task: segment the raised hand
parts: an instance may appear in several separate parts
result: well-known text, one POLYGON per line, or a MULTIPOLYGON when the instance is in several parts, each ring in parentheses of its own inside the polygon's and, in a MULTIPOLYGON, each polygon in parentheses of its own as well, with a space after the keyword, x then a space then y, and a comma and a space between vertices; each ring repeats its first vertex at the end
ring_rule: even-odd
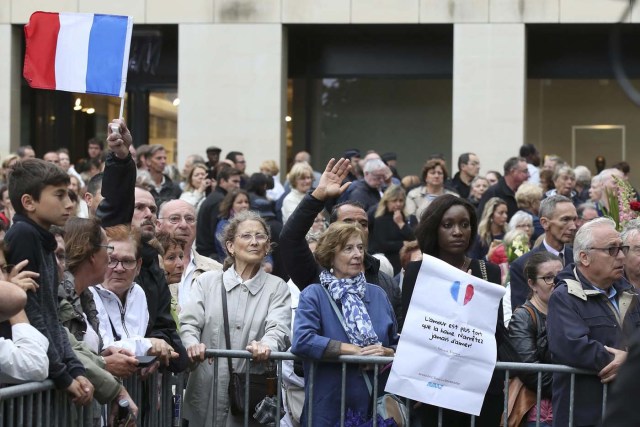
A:
POLYGON ((129 153, 129 148, 132 143, 132 136, 123 119, 114 119, 109 124, 107 142, 110 150, 113 151, 116 156, 121 159, 125 159, 129 153))
POLYGON ((351 182, 343 183, 352 168, 349 160, 341 157, 337 162, 333 157, 328 163, 319 181, 317 188, 313 191, 312 196, 317 199, 323 201, 338 197, 345 192, 351 182))

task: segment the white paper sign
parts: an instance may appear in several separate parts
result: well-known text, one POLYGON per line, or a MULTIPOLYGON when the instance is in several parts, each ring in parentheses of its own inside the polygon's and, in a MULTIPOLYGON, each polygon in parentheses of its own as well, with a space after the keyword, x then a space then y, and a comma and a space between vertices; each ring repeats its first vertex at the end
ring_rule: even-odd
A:
POLYGON ((499 302, 505 292, 504 288, 468 274, 434 257, 424 255, 390 374, 385 391, 422 402, 478 416, 496 363, 496 351, 495 331, 499 302))

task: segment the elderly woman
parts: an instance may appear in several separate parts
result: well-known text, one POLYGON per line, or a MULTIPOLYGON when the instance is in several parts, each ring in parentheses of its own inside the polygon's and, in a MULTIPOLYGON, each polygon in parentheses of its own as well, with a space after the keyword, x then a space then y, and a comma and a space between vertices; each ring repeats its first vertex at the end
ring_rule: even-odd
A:
POLYGON ((181 281, 184 270, 184 243, 175 239, 165 232, 162 232, 157 235, 157 239, 162 247, 164 252, 161 258, 161 265, 164 271, 171 294, 171 315, 179 326, 178 316, 180 309, 178 302, 179 285, 181 281))
POLYGON ((578 196, 577 192, 575 191, 576 179, 574 171, 570 166, 565 165, 556 169, 553 174, 552 178, 554 186, 554 189, 549 190, 545 193, 545 197, 549 197, 556 194, 562 195, 571 199, 575 206, 576 205, 580 204, 581 200, 578 196))
MULTIPOLYGON (((364 245, 364 233, 359 226, 347 223, 333 223, 321 237, 315 255, 320 265, 325 268, 320 277, 320 283, 307 286, 301 294, 296 314, 292 352, 302 357, 315 360, 329 359, 344 355, 375 356, 393 356, 398 341, 397 326, 393 310, 385 293, 380 287, 367 284, 363 271, 364 245)), ((334 426, 340 419, 341 395, 338 391, 341 383, 341 365, 330 363, 319 363, 315 372, 314 382, 309 379, 311 362, 307 360, 304 364, 306 382, 305 393, 306 397, 302 417, 302 425, 317 426, 334 426), (308 425, 309 389, 309 383, 314 384, 312 422, 308 425)), ((371 397, 364 375, 371 377, 371 373, 351 364, 347 369, 346 408, 361 414, 368 414, 371 397)), ((384 383, 379 388, 384 391, 384 383)))
POLYGON ((490 259, 493 251, 500 245, 505 234, 508 230, 508 210, 506 202, 502 199, 498 197, 493 197, 486 202, 482 216, 478 228, 478 234, 472 247, 469 252, 470 257, 478 259, 490 259))
MULTIPOLYGON (((270 229, 259 215, 250 211, 244 211, 234 216, 225 229, 223 237, 228 258, 224 262, 225 272, 213 271, 205 273, 197 278, 191 290, 192 296, 180 313, 180 334, 191 362, 196 363, 203 361, 206 348, 225 348, 250 351, 254 362, 266 361, 272 351, 283 351, 288 348, 290 340, 291 300, 287 284, 279 278, 263 271, 261 265, 270 248, 270 229), (229 342, 225 336, 225 322, 229 327, 229 342), (229 318, 224 319, 225 305, 229 318)), ((190 426, 238 426, 243 424, 243 417, 231 414, 229 410, 229 370, 242 374, 263 374, 265 369, 263 364, 249 364, 247 359, 237 359, 229 366, 230 359, 219 359, 219 366, 217 395, 212 395, 213 367, 210 363, 199 364, 189 377, 184 400, 184 414, 190 426), (217 413, 213 414, 213 399, 216 399, 217 413)), ((251 402, 266 396, 252 386, 251 402)), ((248 425, 260 425, 251 419, 248 425)))
MULTIPOLYGON (((530 288, 529 297, 523 305, 515 309, 509 324, 509 335, 512 343, 524 363, 539 363, 548 364, 553 363, 548 348, 546 336, 546 320, 549 298, 553 289, 555 276, 564 268, 559 258, 547 251, 541 251, 535 253, 528 259, 524 269, 524 274, 530 288)), ((540 405, 540 427, 552 427, 552 406, 551 401, 552 373, 542 373, 542 399, 540 405)), ((518 375, 525 387, 533 393, 537 392, 537 385, 538 377, 537 373, 523 373, 518 375)), ((537 408, 535 403, 517 424, 529 427, 536 426, 536 414, 537 408)))
POLYGON ((371 254, 382 253, 388 259, 393 268, 393 272, 392 277, 399 273, 401 268, 400 261, 399 252, 405 241, 410 241, 415 239, 412 229, 417 222, 415 215, 407 218, 403 213, 405 202, 405 191, 400 185, 391 185, 384 193, 379 203, 374 215, 374 222, 373 231, 370 236, 369 250, 371 254))
POLYGON ((444 187, 444 183, 448 177, 447 170, 444 161, 437 159, 433 159, 426 162, 423 168, 422 175, 422 179, 425 184, 408 192, 405 207, 405 216, 415 215, 419 219, 422 213, 435 198, 444 194, 450 194, 457 195, 456 193, 449 190, 444 187))
POLYGON ((313 183, 313 170, 309 164, 305 162, 301 162, 299 163, 295 163, 288 174, 288 178, 291 188, 290 193, 286 195, 283 201, 281 211, 283 224, 285 223, 309 190, 310 190, 313 183))
MULTIPOLYGON (((425 211, 416 230, 416 236, 423 253, 436 257, 456 268, 493 283, 500 284, 500 268, 483 260, 469 258, 465 255, 471 246, 478 227, 475 210, 469 202, 456 196, 446 195, 435 200, 425 211)), ((502 373, 494 373, 482 406, 480 416, 475 418, 475 427, 494 427, 499 425, 503 406, 502 373)), ((406 270, 402 291, 403 311, 407 313, 422 261, 408 263, 406 270)), ((448 410, 443 410, 443 426, 452 427, 466 427, 470 425, 470 415, 448 410)), ((430 405, 421 405, 416 411, 422 427, 438 425, 438 408, 430 405)), ((503 323, 502 306, 497 313, 496 338, 499 358, 505 352, 501 350, 509 346, 507 332, 503 323)))
MULTIPOLYGON (((114 248, 109 256, 107 268, 102 284, 89 288, 93 296, 98 311, 99 331, 105 346, 111 346, 125 349, 138 356, 155 354, 158 347, 162 345, 160 338, 145 338, 149 317, 147 299, 144 291, 141 286, 135 283, 134 279, 139 273, 142 261, 140 235, 136 230, 123 225, 106 228, 108 245, 114 248)), ((171 357, 178 357, 177 353, 172 352, 171 357)))
POLYGON ((477 208, 484 192, 489 188, 490 184, 487 178, 482 176, 478 175, 471 181, 470 188, 470 192, 468 200, 475 208, 477 208))
POLYGON ((195 163, 188 175, 186 184, 184 190, 180 196, 180 200, 183 200, 189 203, 196 208, 196 212, 198 211, 200 206, 206 197, 208 188, 211 190, 212 180, 208 178, 208 169, 206 165, 201 163, 195 163))
POLYGON ((525 232, 530 242, 533 235, 534 228, 533 223, 533 217, 529 213, 522 211, 517 211, 512 217, 508 224, 509 230, 521 230, 525 232))

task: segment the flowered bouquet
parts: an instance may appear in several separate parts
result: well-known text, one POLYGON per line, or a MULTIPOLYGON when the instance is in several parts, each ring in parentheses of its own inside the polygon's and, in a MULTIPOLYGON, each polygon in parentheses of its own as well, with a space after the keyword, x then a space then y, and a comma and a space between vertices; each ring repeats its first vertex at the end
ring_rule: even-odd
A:
POLYGON ((637 200, 635 191, 628 181, 612 176, 616 184, 615 191, 605 189, 609 204, 609 211, 603 207, 605 215, 611 218, 615 222, 617 231, 622 231, 628 222, 637 218, 640 212, 640 202, 637 200))
POLYGON ((528 236, 524 233, 519 233, 507 247, 507 254, 508 262, 511 263, 521 256, 530 251, 529 242, 528 236))

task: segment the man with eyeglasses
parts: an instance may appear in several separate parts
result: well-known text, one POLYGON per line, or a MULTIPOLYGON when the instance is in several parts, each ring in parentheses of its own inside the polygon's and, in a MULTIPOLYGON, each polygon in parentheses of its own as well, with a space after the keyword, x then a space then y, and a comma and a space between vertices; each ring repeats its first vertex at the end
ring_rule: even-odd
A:
POLYGON ((577 215, 575 206, 569 198, 559 195, 555 195, 545 199, 541 202, 539 212, 541 225, 545 231, 543 242, 538 246, 516 260, 511 264, 509 274, 510 278, 511 306, 514 309, 526 301, 529 289, 524 273, 524 267, 531 256, 536 252, 547 251, 559 256, 565 265, 572 262, 574 253, 571 247, 577 228, 577 215))
POLYGON ((182 200, 173 200, 165 203, 160 207, 156 228, 157 233, 166 233, 183 244, 184 256, 184 269, 181 280, 178 287, 178 304, 181 308, 187 303, 191 287, 196 278, 203 273, 209 271, 219 271, 223 268, 221 264, 207 257, 198 254, 194 246, 196 235, 196 215, 194 206, 182 200))
POLYGON ((481 218, 483 213, 486 202, 493 197, 498 197, 506 202, 508 210, 508 221, 518 210, 518 206, 515 197, 515 193, 522 183, 524 183, 529 177, 528 167, 525 159, 521 157, 510 157, 504 164, 504 176, 494 185, 488 188, 483 195, 479 203, 477 210, 478 217, 481 218))
MULTIPOLYGON (((609 383, 615 379, 620 366, 626 359, 629 339, 640 323, 640 311, 637 294, 632 286, 623 278, 625 257, 630 247, 625 245, 615 227, 615 223, 610 218, 597 218, 583 225, 576 234, 574 242, 574 264, 567 265, 557 276, 557 285, 549 300, 547 322, 548 345, 554 362, 597 372, 597 376, 589 375, 575 375, 573 419, 575 426, 594 426, 599 424, 602 418, 603 396, 603 384, 609 383)), ((570 374, 555 374, 553 380, 553 406, 554 426, 569 426, 569 417, 572 379, 570 374)))
POLYGON ((352 183, 350 187, 345 194, 341 197, 340 201, 352 201, 360 203, 364 207, 365 211, 378 204, 386 187, 386 183, 391 177, 391 172, 387 165, 379 158, 372 158, 365 162, 363 168, 364 177, 352 183))
POLYGON ((466 199, 469 197, 471 182, 479 173, 480 169, 480 162, 478 156, 473 153, 462 153, 458 159, 458 167, 459 171, 453 176, 452 183, 454 189, 462 198, 466 199))

